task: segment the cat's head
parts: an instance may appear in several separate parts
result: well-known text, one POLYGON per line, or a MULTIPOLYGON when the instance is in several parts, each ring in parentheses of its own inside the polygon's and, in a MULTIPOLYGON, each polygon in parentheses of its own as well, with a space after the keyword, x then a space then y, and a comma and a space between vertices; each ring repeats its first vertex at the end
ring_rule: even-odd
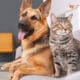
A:
POLYGON ((50 30, 52 36, 54 37, 52 38, 57 38, 62 40, 67 37, 69 37, 72 33, 72 23, 71 25, 72 14, 71 14, 67 17, 58 17, 58 18, 53 14, 51 14, 51 30, 50 28, 51 32, 50 30))

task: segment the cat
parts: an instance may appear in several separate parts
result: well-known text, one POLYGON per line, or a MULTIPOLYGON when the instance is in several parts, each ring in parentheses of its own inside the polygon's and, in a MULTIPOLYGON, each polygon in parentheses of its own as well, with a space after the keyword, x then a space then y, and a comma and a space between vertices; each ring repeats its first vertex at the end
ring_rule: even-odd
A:
POLYGON ((73 38, 72 29, 71 18, 72 20, 72 14, 71 14, 67 17, 57 17, 53 14, 51 14, 51 21, 50 36, 49 40, 51 51, 52 51, 53 57, 55 68, 55 77, 60 77, 64 75, 68 75, 75 72, 79 70, 80 66, 79 68, 79 62, 80 52, 79 54, 80 50, 80 42, 77 40, 73 38))

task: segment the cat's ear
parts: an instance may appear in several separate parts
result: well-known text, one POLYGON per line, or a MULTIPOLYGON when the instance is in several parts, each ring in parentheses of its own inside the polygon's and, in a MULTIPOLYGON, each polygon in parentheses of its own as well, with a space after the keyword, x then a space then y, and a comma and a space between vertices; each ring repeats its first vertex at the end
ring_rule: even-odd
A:
POLYGON ((57 18, 52 12, 51 14, 51 24, 53 24, 57 22, 57 18))
POLYGON ((73 14, 71 14, 67 17, 70 22, 73 16, 73 14))

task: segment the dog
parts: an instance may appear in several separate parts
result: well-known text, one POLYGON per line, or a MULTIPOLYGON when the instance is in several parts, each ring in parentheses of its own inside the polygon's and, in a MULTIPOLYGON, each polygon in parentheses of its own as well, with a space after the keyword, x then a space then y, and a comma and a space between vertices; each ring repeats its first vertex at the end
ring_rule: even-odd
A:
POLYGON ((7 69, 9 70, 11 75, 10 76, 10 80, 20 80, 21 77, 25 75, 37 75, 50 76, 54 75, 54 68, 52 54, 50 49, 48 40, 49 38, 49 30, 48 25, 46 19, 49 13, 51 2, 51 0, 47 0, 38 7, 40 8, 34 9, 33 10, 32 5, 31 0, 22 0, 22 2, 20 10, 19 26, 19 30, 20 29, 22 30, 24 34, 22 39, 21 40, 21 44, 23 48, 23 50, 21 58, 9 63, 3 65, 2 69, 7 69))

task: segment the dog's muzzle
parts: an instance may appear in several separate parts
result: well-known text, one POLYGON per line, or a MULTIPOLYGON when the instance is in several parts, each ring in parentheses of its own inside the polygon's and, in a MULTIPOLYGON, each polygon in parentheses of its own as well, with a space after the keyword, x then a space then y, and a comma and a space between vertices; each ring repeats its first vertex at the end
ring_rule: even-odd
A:
POLYGON ((24 38, 26 38, 31 35, 32 35, 33 31, 34 33, 34 29, 32 29, 28 24, 27 25, 25 21, 19 21, 18 26, 18 28, 22 30, 22 33, 23 31, 25 35, 24 38))
POLYGON ((27 25, 25 21, 19 21, 18 26, 19 29, 22 29, 22 31, 28 31, 30 28, 28 24, 27 25))

